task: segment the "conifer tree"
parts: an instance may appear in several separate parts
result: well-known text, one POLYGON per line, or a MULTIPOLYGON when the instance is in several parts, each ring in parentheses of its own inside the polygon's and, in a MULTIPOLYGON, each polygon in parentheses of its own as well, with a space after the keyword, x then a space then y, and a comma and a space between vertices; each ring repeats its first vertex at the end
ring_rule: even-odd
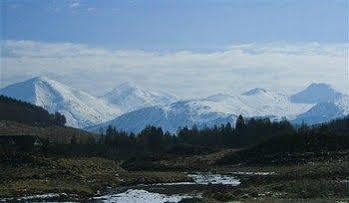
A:
POLYGON ((246 125, 244 119, 242 115, 239 115, 236 122, 236 127, 235 127, 238 134, 239 135, 241 135, 246 127, 246 125))

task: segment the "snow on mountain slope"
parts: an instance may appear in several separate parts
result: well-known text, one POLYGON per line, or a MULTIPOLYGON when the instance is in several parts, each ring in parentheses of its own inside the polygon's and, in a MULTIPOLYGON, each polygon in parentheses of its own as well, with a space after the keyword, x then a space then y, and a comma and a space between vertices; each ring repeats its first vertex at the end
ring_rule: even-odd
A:
POLYGON ((175 97, 165 93, 145 90, 138 87, 132 84, 128 83, 124 83, 105 95, 100 98, 103 99, 124 112, 128 112, 142 108, 147 107, 159 105, 164 105, 169 104, 175 101, 175 97))
POLYGON ((307 111, 313 107, 313 104, 293 104, 286 95, 270 92, 260 89, 255 89, 240 95, 226 94, 218 94, 203 99, 183 101, 176 102, 169 105, 145 108, 127 113, 111 121, 89 128, 87 130, 96 131, 101 128, 106 129, 110 124, 120 130, 138 132, 143 129, 146 125, 153 125, 162 127, 166 131, 175 132, 180 127, 192 127, 195 123, 199 127, 218 125, 229 123, 235 123, 236 117, 241 114, 246 117, 269 117, 273 119, 279 119, 282 117, 294 118, 299 114, 307 111))
POLYGON ((308 111, 302 114, 298 115, 296 119, 292 122, 299 124, 303 122, 304 122, 308 124, 316 124, 324 122, 327 122, 331 120, 349 115, 349 96, 347 95, 341 95, 333 101, 329 102, 324 102, 316 104, 315 106, 308 111))
POLYGON ((294 103, 305 103, 314 104, 328 102, 332 102, 336 100, 340 97, 342 96, 342 94, 333 89, 330 85, 322 83, 313 83, 304 90, 292 96, 291 97, 291 101, 294 103))
POLYGON ((297 124, 306 123, 310 125, 330 121, 330 120, 344 116, 343 112, 341 110, 338 106, 333 103, 329 102, 324 102, 316 105, 308 111, 302 114, 301 114, 294 120, 292 122, 297 124))
POLYGON ((201 102, 206 103, 213 107, 216 111, 229 113, 237 115, 243 115, 247 117, 264 116, 271 116, 292 118, 299 114, 304 112, 310 109, 315 104, 298 104, 292 103, 287 95, 282 94, 269 91, 262 89, 256 88, 240 95, 226 94, 224 96, 221 94, 212 96, 202 100, 201 102))
POLYGON ((316 105, 308 111, 301 114, 296 117, 293 122, 298 124, 304 122, 308 124, 316 124, 330 121, 330 120, 345 116, 349 114, 349 96, 341 93, 335 90, 329 85, 321 83, 319 84, 312 84, 304 90, 292 96, 291 97, 291 101, 298 103, 315 103, 316 105))
POLYGON ((149 107, 144 108, 124 114, 117 118, 111 121, 88 128, 86 130, 98 132, 101 127, 104 131, 110 125, 115 127, 119 130, 130 132, 139 132, 143 129, 148 125, 160 126, 166 131, 174 133, 178 130, 179 127, 186 127, 184 126, 192 127, 195 123, 198 127, 202 127, 206 126, 210 127, 216 124, 216 125, 231 122, 235 122, 236 116, 231 115, 227 114, 209 111, 210 107, 206 106, 201 106, 200 110, 191 108, 187 102, 180 101, 172 104, 165 107, 161 106, 149 107))
POLYGON ((68 125, 81 128, 86 128, 92 131, 98 131, 100 127, 105 128, 110 124, 121 130, 138 132, 148 125, 160 126, 167 131, 174 132, 180 127, 186 126, 191 127, 195 124, 199 127, 218 125, 229 122, 234 123, 237 116, 242 115, 246 117, 267 117, 278 120, 284 117, 297 123, 304 121, 311 123, 322 122, 349 114, 349 96, 341 94, 325 84, 312 84, 303 91, 290 97, 286 95, 257 88, 241 94, 217 94, 206 98, 174 102, 175 98, 167 94, 147 91, 130 84, 125 83, 100 98, 96 98, 84 92, 69 87, 44 77, 38 77, 19 83, 14 84, 0 90, 1 94, 25 101, 41 106, 50 112, 60 112, 66 116, 68 125))
POLYGON ((334 102, 335 105, 338 106, 338 107, 344 115, 349 115, 349 95, 343 95, 340 97, 335 101, 334 102))
POLYGON ((66 86, 53 80, 43 77, 37 77, 26 81, 11 85, 0 90, 0 94, 1 94, 34 104, 42 107, 50 112, 59 112, 65 115, 67 121, 67 125, 80 128, 105 122, 121 114, 119 109, 109 106, 107 103, 100 99, 98 99, 84 92, 66 86))

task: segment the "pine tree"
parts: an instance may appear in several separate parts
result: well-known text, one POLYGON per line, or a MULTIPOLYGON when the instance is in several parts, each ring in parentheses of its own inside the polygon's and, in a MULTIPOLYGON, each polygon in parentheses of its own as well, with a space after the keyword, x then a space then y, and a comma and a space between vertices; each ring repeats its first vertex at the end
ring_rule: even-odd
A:
POLYGON ((236 130, 239 136, 240 135, 244 132, 244 131, 246 127, 246 125, 244 119, 242 115, 239 115, 236 122, 236 130))

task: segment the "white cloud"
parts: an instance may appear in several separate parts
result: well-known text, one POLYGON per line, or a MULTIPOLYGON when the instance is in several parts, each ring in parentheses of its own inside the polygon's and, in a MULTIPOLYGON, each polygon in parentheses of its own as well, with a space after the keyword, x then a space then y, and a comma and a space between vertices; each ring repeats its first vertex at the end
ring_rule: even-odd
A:
POLYGON ((74 9, 81 7, 81 0, 69 0, 69 8, 74 9))
POLYGON ((71 43, 48 43, 29 41, 6 41, 7 64, 6 83, 16 82, 38 75, 48 75, 71 85, 85 90, 96 95, 102 94, 124 81, 131 81, 144 87, 164 90, 186 98, 192 97, 205 96, 213 93, 225 91, 235 91, 239 92, 256 87, 293 92, 302 88, 312 82, 328 82, 341 91, 348 91, 348 54, 349 44, 322 44, 318 43, 286 44, 275 43, 263 44, 241 44, 230 46, 227 50, 207 53, 184 51, 169 53, 148 52, 136 50, 112 50, 71 43))
POLYGON ((96 9, 91 7, 86 9, 88 10, 86 11, 90 12, 94 12, 96 9))
POLYGON ((71 2, 72 3, 68 6, 71 8, 76 8, 80 6, 80 2, 76 1, 75 1, 71 2))

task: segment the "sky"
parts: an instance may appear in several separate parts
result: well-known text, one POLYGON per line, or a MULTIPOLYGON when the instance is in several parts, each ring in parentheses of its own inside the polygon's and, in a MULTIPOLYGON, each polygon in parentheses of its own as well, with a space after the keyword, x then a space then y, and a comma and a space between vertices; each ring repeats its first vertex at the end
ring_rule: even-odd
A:
POLYGON ((343 0, 199 0, 31 0, 1 0, 1 87, 36 76, 44 75, 97 96, 102 95, 124 82, 130 82, 145 88, 167 91, 181 98, 203 97, 220 92, 240 92, 256 87, 291 93, 298 91, 313 82, 324 82, 330 84, 340 91, 349 93, 348 65, 349 35, 349 0, 343 0))

